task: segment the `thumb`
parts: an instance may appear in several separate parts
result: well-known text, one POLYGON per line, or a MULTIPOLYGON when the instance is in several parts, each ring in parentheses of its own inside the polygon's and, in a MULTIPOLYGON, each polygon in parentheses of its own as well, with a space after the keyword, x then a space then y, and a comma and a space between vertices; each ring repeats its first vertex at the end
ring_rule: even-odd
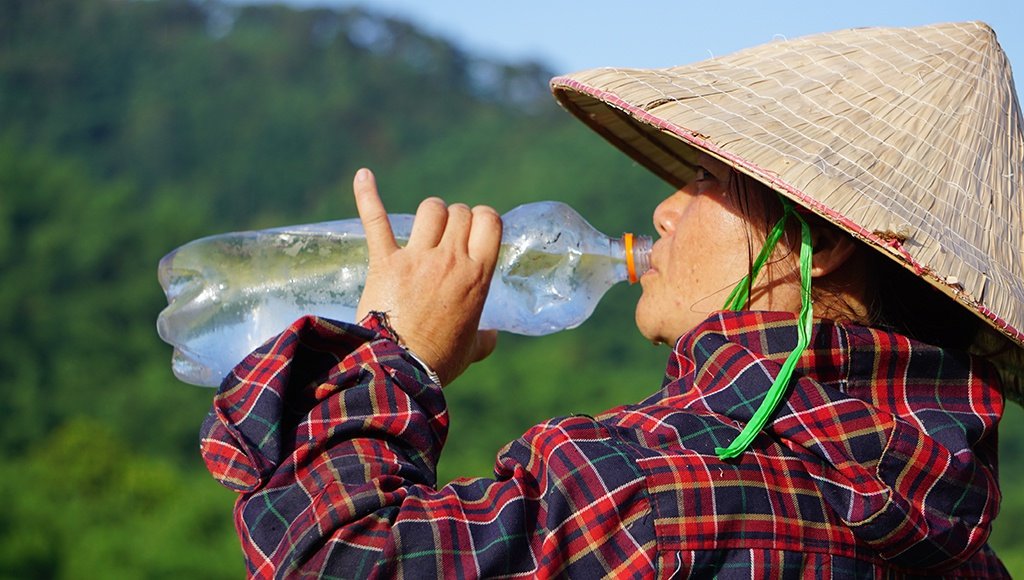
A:
POLYGON ((484 359, 490 355, 496 348, 498 334, 497 330, 481 330, 477 332, 477 336, 473 351, 471 354, 471 362, 475 363, 484 359))
MULTIPOLYGON (((475 336, 470 350, 464 353, 464 357, 456 360, 449 359, 433 369, 436 373, 442 385, 446 387, 462 374, 470 365, 484 359, 495 350, 497 341, 497 330, 480 330, 475 332, 475 336)), ((429 360, 422 359, 429 365, 429 360)), ((417 355, 422 354, 417 351, 417 355)))

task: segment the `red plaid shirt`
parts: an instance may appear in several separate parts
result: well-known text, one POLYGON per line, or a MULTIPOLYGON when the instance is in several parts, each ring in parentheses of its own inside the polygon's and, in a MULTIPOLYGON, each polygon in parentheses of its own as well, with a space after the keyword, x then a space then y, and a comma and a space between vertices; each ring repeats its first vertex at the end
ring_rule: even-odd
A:
POLYGON ((435 471, 449 422, 442 392, 374 317, 355 327, 306 317, 247 358, 221 386, 203 429, 202 450, 209 469, 223 484, 240 492, 235 517, 250 576, 262 578, 304 575, 326 578, 503 577, 647 578, 681 576, 754 578, 954 576, 999 577, 1006 572, 986 543, 1000 500, 996 475, 996 426, 1004 404, 992 369, 977 360, 872 329, 819 323, 774 420, 739 459, 720 461, 713 449, 727 445, 751 416, 798 337, 794 315, 746 312, 717 314, 680 340, 671 356, 663 388, 642 403, 615 408, 598 417, 566 416, 536 426, 499 453, 493 479, 459 480, 437 489, 435 471))

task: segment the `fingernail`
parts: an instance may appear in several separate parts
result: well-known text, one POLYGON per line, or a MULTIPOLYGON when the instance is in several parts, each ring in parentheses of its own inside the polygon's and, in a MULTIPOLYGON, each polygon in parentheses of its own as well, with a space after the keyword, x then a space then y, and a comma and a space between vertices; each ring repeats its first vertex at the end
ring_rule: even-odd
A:
POLYGON ((370 172, 367 168, 362 168, 357 171, 356 177, 356 181, 364 181, 370 178, 370 172))

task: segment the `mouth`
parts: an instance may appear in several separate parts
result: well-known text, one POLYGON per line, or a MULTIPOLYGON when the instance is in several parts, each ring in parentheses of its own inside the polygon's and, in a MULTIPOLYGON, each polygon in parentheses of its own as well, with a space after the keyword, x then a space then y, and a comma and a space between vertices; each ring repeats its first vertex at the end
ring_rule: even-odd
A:
POLYGON ((660 253, 659 251, 659 247, 660 240, 652 245, 651 253, 650 258, 650 267, 644 274, 641 278, 642 279, 650 274, 658 272, 658 264, 660 261, 659 257, 660 253))
POLYGON ((652 263, 651 267, 637 280, 643 288, 646 283, 648 283, 657 275, 658 271, 656 267, 652 263))

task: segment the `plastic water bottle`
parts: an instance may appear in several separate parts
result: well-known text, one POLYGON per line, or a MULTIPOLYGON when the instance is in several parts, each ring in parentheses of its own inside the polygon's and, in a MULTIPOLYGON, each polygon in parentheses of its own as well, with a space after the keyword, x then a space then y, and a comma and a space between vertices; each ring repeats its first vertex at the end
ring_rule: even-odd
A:
MULTIPOLYGON (((362 224, 357 218, 297 226, 217 235, 193 241, 171 252, 159 262, 159 279, 169 303, 156 321, 159 336, 174 347, 172 370, 180 380, 197 385, 216 386, 246 355, 306 313, 353 323, 368 269, 368 256, 362 224)), ((597 231, 569 206, 559 202, 539 202, 521 206, 503 215, 503 237, 497 265, 479 327, 529 335, 542 335, 577 326, 588 318, 607 289, 621 281, 635 282, 649 267, 651 237, 627 235, 613 239, 597 231)), ((408 239, 414 216, 391 215, 392 230, 400 243, 408 239)))

